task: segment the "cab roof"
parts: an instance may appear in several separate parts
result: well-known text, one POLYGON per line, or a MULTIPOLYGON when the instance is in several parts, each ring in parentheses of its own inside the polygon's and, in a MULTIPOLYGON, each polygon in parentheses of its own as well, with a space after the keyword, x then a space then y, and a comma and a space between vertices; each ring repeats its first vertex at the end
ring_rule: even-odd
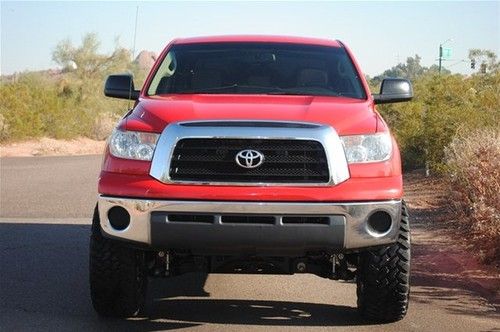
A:
POLYGON ((177 39, 172 43, 177 44, 184 44, 207 43, 239 42, 257 42, 280 43, 302 44, 322 46, 338 47, 342 47, 342 44, 337 40, 303 37, 284 36, 272 35, 224 35, 222 36, 208 36, 177 39))

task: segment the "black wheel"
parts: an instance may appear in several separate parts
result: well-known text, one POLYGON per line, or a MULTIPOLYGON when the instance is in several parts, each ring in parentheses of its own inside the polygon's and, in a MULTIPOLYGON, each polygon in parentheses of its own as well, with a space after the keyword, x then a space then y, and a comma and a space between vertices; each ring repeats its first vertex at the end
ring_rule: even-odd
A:
POLYGON ((91 298, 93 306, 97 313, 103 316, 114 317, 130 317, 138 314, 144 303, 147 280, 147 276, 144 270, 144 253, 139 250, 129 248, 117 241, 106 238, 102 236, 99 221, 99 216, 96 208, 94 212, 90 242, 90 249, 89 272, 91 298))
POLYGON ((392 322, 400 320, 406 315, 409 301, 410 285, 410 260, 411 254, 410 237, 409 216, 405 202, 403 200, 402 207, 402 216, 400 224, 399 235, 398 241, 393 245, 360 253, 357 278, 357 298, 358 310, 362 316, 372 321, 381 322, 392 322))

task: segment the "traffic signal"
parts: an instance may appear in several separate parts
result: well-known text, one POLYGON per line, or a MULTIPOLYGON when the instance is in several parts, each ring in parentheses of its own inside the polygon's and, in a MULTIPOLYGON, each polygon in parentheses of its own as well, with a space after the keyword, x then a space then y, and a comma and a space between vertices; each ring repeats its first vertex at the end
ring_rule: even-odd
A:
POLYGON ((470 65, 471 69, 475 69, 476 62, 475 59, 471 59, 471 64, 470 65))

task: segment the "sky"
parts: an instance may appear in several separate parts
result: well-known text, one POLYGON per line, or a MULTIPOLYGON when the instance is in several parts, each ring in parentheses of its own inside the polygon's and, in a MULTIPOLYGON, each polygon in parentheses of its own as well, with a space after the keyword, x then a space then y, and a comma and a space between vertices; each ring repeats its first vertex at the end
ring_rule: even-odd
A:
POLYGON ((50 55, 59 41, 69 39, 78 46, 84 34, 91 32, 98 33, 102 52, 111 52, 115 46, 117 37, 121 46, 133 49, 136 12, 138 7, 138 19, 136 41, 136 54, 141 50, 160 52, 171 39, 193 36, 239 34, 264 34, 291 35, 338 39, 346 43, 353 51, 365 74, 374 76, 416 54, 422 56, 422 65, 429 66, 437 63, 439 44, 447 41, 445 46, 452 49, 452 59, 444 63, 445 68, 465 74, 471 73, 470 64, 467 59, 468 50, 472 48, 489 49, 500 54, 500 1, 488 2, 452 2, 448 1, 430 2, 354 2, 313 2, 309 1, 279 2, 188 2, 121 2, 117 1, 109 2, 22 2, 1 0, 1 52, 0 71, 2 75, 21 71, 57 68, 50 55))

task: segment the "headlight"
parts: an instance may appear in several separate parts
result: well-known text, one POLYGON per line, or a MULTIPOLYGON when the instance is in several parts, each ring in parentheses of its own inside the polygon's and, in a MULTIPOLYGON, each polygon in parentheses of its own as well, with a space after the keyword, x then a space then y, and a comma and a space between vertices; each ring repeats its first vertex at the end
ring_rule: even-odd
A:
POLYGON ((373 162, 384 161, 390 158, 392 149, 392 143, 390 133, 378 133, 371 135, 364 135, 342 136, 341 139, 342 140, 346 156, 348 163, 356 163, 373 162))
POLYGON ((141 132, 123 131, 115 129, 112 134, 109 140, 109 148, 112 155, 119 158, 151 161, 152 158, 159 135, 159 134, 141 132))

